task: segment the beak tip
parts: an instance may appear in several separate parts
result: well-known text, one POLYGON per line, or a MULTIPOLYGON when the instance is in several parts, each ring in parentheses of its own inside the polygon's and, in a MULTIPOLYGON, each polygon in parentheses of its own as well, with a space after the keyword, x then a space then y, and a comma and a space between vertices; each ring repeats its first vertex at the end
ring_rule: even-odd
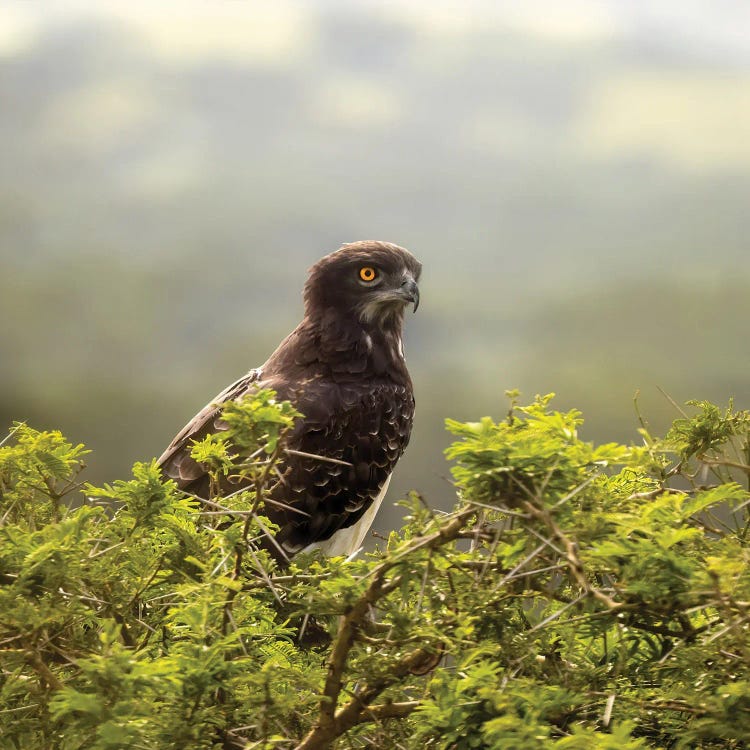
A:
POLYGON ((410 277, 405 279, 400 288, 400 295, 404 298, 407 303, 413 303, 413 312, 416 313, 420 302, 420 297, 419 288, 416 282, 413 278, 410 277))

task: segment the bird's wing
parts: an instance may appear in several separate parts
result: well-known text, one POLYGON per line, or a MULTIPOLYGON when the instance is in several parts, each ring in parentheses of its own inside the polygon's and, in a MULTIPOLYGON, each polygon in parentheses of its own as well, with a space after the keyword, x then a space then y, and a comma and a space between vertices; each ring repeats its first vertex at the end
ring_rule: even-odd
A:
MULTIPOLYGON (((206 470, 190 457, 190 449, 194 441, 203 439, 209 434, 226 429, 226 425, 221 420, 221 407, 225 402, 242 397, 262 377, 260 369, 253 369, 225 389, 194 416, 176 436, 158 460, 158 463, 165 475, 174 480, 181 489, 197 489, 190 486, 206 478, 206 470)), ((200 490, 194 493, 201 496, 200 490)))

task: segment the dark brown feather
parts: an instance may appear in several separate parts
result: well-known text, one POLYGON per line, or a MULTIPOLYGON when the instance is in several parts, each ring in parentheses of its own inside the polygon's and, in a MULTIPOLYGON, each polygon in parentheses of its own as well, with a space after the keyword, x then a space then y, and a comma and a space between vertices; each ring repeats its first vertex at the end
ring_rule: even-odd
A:
POLYGON ((274 388, 279 399, 290 400, 304 416, 297 421, 286 446, 291 450, 279 467, 282 479, 270 492, 270 498, 293 509, 269 503, 263 512, 281 527, 276 539, 290 555, 310 544, 330 539, 335 533, 358 522, 380 492, 408 444, 414 412, 413 389, 400 346, 405 302, 377 303, 385 292, 396 294, 403 277, 411 279, 415 288, 422 266, 404 249, 387 243, 363 242, 346 246, 320 260, 311 270, 305 289, 306 316, 263 365, 229 386, 187 424, 159 459, 163 472, 189 493, 208 499, 209 483, 204 468, 188 456, 193 442, 227 427, 221 420, 221 403, 240 398, 252 388, 274 388), (375 291, 351 281, 359 264, 377 265, 385 278, 375 291), (299 455, 294 451, 337 459, 348 466, 299 455))

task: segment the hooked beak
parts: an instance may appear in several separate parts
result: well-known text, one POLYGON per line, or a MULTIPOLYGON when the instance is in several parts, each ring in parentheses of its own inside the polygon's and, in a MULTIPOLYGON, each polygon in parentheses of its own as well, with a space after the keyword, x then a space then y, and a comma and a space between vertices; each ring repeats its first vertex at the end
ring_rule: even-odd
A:
POLYGON ((401 284, 400 293, 403 298, 414 305, 413 310, 415 314, 419 305, 420 297, 418 285, 414 279, 409 277, 401 284))
POLYGON ((420 295, 417 283, 410 273, 403 277, 401 286, 388 288, 383 290, 373 290, 359 310, 361 319, 367 322, 371 322, 386 318, 395 314, 400 314, 405 306, 412 302, 415 313, 419 305, 420 295))

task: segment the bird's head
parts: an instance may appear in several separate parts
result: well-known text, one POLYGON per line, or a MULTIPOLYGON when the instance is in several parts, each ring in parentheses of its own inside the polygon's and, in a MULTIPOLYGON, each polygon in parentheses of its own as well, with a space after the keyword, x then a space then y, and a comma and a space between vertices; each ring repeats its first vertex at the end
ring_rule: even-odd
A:
POLYGON ((364 324, 378 326, 400 323, 405 308, 412 303, 416 312, 419 302, 419 291, 418 282, 422 266, 406 249, 390 243, 375 241, 361 241, 344 245, 338 250, 324 257, 311 268, 304 292, 307 315, 319 315, 332 308, 346 317, 355 316, 364 324))

